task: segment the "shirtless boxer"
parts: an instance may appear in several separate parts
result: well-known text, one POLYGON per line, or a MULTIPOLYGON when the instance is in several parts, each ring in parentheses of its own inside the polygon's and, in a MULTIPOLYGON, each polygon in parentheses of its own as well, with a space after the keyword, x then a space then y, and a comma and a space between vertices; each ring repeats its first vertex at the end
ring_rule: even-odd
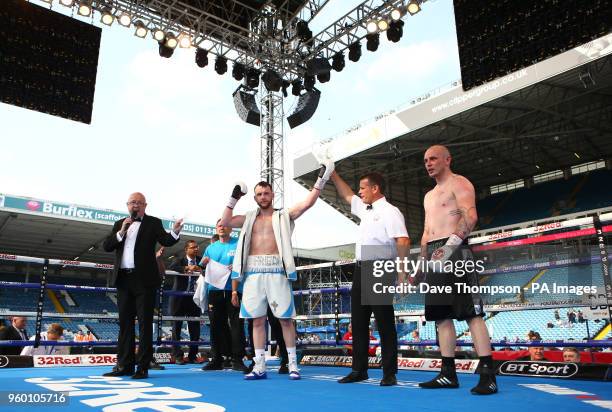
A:
POLYGON ((237 184, 224 211, 220 224, 234 228, 242 228, 232 271, 232 279, 244 279, 243 294, 240 313, 241 318, 253 318, 253 338, 255 349, 255 365, 252 372, 244 376, 246 380, 266 379, 265 352, 265 323, 268 305, 281 324, 283 336, 287 347, 288 357, 289 378, 293 380, 301 379, 297 366, 295 329, 292 320, 295 315, 292 290, 290 281, 297 279, 291 244, 291 232, 296 219, 313 206, 334 169, 334 163, 328 160, 321 169, 317 181, 305 200, 288 209, 275 210, 273 206, 274 194, 269 183, 261 181, 254 188, 254 199, 259 208, 244 215, 233 216, 233 209, 236 203, 246 192, 245 184, 237 184))
MULTIPOLYGON (((424 164, 429 176, 436 180, 436 186, 426 194, 424 199, 425 219, 423 236, 421 242, 421 256, 431 261, 439 261, 443 264, 466 258, 461 255, 466 251, 467 237, 473 229, 478 219, 475 202, 475 189, 468 179, 452 172, 450 168, 451 156, 447 148, 440 145, 429 147, 424 156, 424 164)), ((453 285, 453 293, 441 295, 427 294, 425 298, 425 316, 427 321, 435 321, 438 327, 439 341, 442 358, 442 366, 440 374, 430 381, 418 384, 420 387, 429 389, 446 388, 455 388, 459 386, 455 368, 454 358, 456 343, 456 334, 453 319, 467 321, 480 362, 481 371, 478 385, 471 389, 472 393, 481 395, 492 394, 498 391, 491 354, 490 338, 485 323, 482 302, 479 297, 466 293, 457 293, 456 282, 477 283, 475 274, 458 277, 451 273, 435 273, 428 269, 425 281, 431 285, 453 285)))

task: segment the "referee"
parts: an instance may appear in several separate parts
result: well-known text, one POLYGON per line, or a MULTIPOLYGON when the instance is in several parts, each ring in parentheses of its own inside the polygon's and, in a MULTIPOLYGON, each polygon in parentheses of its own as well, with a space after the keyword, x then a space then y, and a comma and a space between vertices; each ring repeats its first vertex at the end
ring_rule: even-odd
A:
MULTIPOLYGON (((356 262, 351 293, 351 318, 353 338, 352 372, 337 382, 342 383, 358 382, 367 379, 370 318, 373 312, 379 330, 382 350, 382 358, 383 378, 380 383, 381 387, 396 385, 397 361, 398 352, 392 296, 378 297, 370 295, 375 278, 371 270, 373 261, 399 258, 404 259, 409 252, 410 243, 403 216, 399 209, 387 202, 384 196, 384 178, 380 173, 372 172, 361 177, 359 183, 359 197, 355 194, 345 181, 336 173, 331 174, 331 178, 339 194, 351 207, 351 213, 360 219, 359 238, 356 244, 356 262)), ((380 278, 381 283, 395 284, 395 274, 391 273, 386 279, 380 278)), ((398 273, 401 282, 405 274, 398 273)))

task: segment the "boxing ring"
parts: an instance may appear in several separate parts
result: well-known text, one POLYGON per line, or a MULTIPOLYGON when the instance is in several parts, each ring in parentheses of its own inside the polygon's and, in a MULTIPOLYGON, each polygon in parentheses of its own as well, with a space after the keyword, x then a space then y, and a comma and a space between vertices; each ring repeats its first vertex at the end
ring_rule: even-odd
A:
MULTIPOLYGON (((612 372, 609 368, 595 380, 569 379, 571 374, 544 374, 540 377, 503 374, 497 376, 500 392, 494 396, 480 397, 469 395, 469 388, 477 384, 476 359, 470 369, 459 374, 460 388, 431 391, 418 388, 417 383, 433 378, 437 370, 409 370, 412 360, 400 357, 397 386, 379 387, 382 370, 370 367, 368 380, 350 385, 340 385, 335 382, 350 371, 349 367, 336 366, 332 367, 301 363, 301 381, 289 381, 287 376, 275 373, 279 363, 271 360, 267 380, 255 382, 243 380, 242 374, 233 370, 203 371, 199 365, 174 365, 169 354, 160 358, 166 370, 150 370, 148 380, 135 381, 127 377, 102 377, 111 367, 115 360, 114 355, 97 354, 96 349, 116 345, 115 340, 102 340, 95 342, 60 342, 55 345, 93 348, 90 352, 64 356, 60 362, 55 357, 34 357, 33 367, 7 367, 7 358, 0 355, 0 410, 26 410, 30 408, 67 406, 73 410, 127 411, 132 410, 186 410, 209 411, 236 410, 265 410, 272 411, 334 409, 381 411, 415 408, 427 411, 460 411, 475 408, 489 408, 500 412, 520 409, 526 411, 568 410, 585 411, 612 410, 612 372)), ((320 348, 338 351, 351 341, 342 341, 340 333, 341 320, 351 317, 341 299, 350 293, 350 282, 345 272, 351 267, 351 261, 339 261, 299 267, 303 277, 307 278, 306 290, 294 290, 294 297, 300 300, 302 312, 297 318, 298 323, 323 324, 333 322, 334 338, 304 345, 299 350, 304 362, 308 350, 320 348)), ((49 267, 77 267, 106 271, 112 269, 111 265, 87 262, 46 259, 0 253, 0 259, 41 265, 40 282, 0 281, 0 288, 10 293, 28 289, 38 290, 37 301, 34 310, 11 310, 1 315, 26 316, 35 319, 35 333, 41 331, 44 319, 86 319, 117 320, 117 313, 62 313, 45 310, 43 302, 47 290, 113 293, 114 288, 53 283, 48 282, 49 267)), ((525 230, 515 235, 553 231, 556 239, 596 234, 593 218, 582 218, 552 226, 525 230)), ((540 341, 535 342, 498 340, 492 342, 493 347, 565 346, 609 348, 610 341, 590 340, 580 342, 540 341)), ((207 317, 195 318, 165 316, 161 309, 156 313, 157 337, 153 342, 156 347, 195 343, 207 350, 210 342, 161 341, 162 323, 175 320, 199 320, 207 323, 207 317)), ((580 256, 561 261, 549 260, 544 266, 537 264, 531 269, 556 268, 568 263, 583 265, 603 264, 602 256, 580 256)), ((397 317, 422 317, 422 310, 400 299, 397 303, 397 317)), ((474 244, 492 248, 513 237, 503 231, 501 235, 478 238, 474 244)), ((400 348, 437 346, 437 341, 425 339, 419 342, 399 339, 400 348)), ((160 289, 158 305, 162 309, 166 296, 191 294, 160 289)), ((48 344, 44 341, 3 341, 0 346, 48 344)), ((497 267, 503 273, 526 269, 524 265, 497 267)), ((542 369, 563 369, 563 364, 541 362, 542 369)), ((600 225, 601 233, 610 233, 612 226, 600 225)), ((458 347, 471 346, 471 341, 458 340, 458 347)), ((601 215, 601 221, 612 222, 612 214, 601 215)), ((168 271, 165 276, 190 276, 168 271)), ((563 303, 543 307, 563 307, 563 303)), ((578 307, 585 304, 577 301, 572 303, 578 307)), ((527 304, 512 309, 525 309, 527 304)))

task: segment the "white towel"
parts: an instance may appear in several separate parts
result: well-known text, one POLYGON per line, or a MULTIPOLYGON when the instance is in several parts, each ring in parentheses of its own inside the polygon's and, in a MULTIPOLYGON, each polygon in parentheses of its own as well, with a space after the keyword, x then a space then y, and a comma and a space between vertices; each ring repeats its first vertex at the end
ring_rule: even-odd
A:
POLYGON ((208 306, 207 287, 206 282, 204 276, 199 276, 196 283, 196 286, 193 298, 194 303, 201 309, 202 314, 208 313, 208 306))
POLYGON ((228 266, 222 264, 211 259, 208 263, 206 267, 205 274, 206 282, 211 285, 218 289, 224 289, 231 272, 228 266))

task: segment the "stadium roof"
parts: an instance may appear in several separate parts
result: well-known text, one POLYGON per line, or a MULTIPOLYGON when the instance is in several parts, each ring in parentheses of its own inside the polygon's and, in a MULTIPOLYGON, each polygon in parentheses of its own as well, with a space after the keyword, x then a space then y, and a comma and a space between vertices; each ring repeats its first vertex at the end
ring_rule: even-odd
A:
MULTIPOLYGON (((314 184, 318 157, 326 154, 336 160, 338 173, 355 189, 358 185, 358 177, 371 170, 382 171, 388 180, 387 197, 406 214, 409 232, 418 236, 422 231, 423 214, 422 199, 433 184, 423 168, 423 153, 431 144, 446 144, 453 155, 453 171, 471 178, 480 197, 486 195, 490 186, 508 182, 598 159, 612 160, 612 38, 611 34, 464 93, 458 81, 444 93, 416 99, 406 108, 378 119, 373 123, 353 128, 347 134, 313 148, 294 159, 294 179, 307 188, 314 184)), ((327 202, 350 218, 350 210, 337 195, 334 186, 329 184, 322 195, 327 202)))
MULTIPOLYGON (((0 253, 34 257, 87 261, 98 263, 113 263, 114 255, 103 250, 102 245, 104 239, 109 234, 113 224, 116 220, 126 217, 127 213, 67 203, 0 194, 0 253)), ((166 249, 165 256, 169 257, 181 252, 185 240, 194 240, 202 247, 209 244, 209 239, 215 232, 215 225, 210 225, 186 222, 181 235, 181 241, 174 246, 166 249)), ((173 220, 162 219, 164 226, 168 231, 172 228, 173 220)))

